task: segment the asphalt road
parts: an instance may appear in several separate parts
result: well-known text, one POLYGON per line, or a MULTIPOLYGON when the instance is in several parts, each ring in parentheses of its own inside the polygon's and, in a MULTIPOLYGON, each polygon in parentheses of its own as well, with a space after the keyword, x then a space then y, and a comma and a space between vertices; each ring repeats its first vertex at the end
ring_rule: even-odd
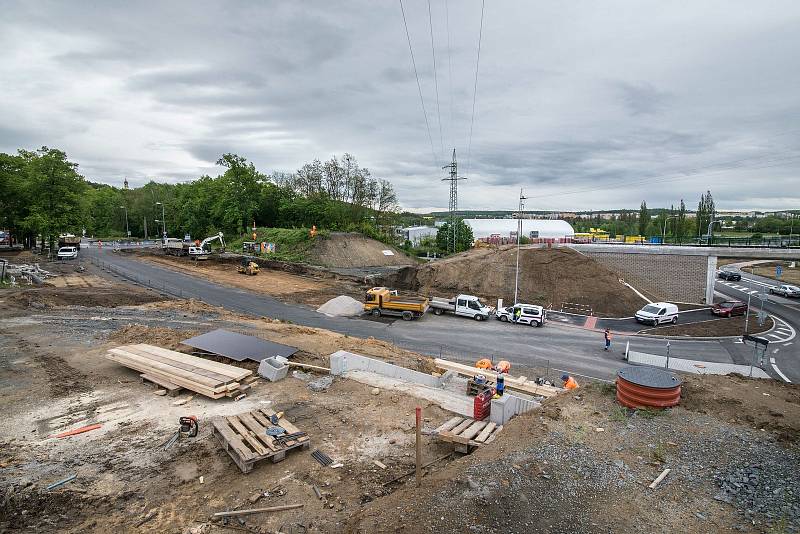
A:
MULTIPOLYGON (((494 320, 479 322, 460 317, 427 315, 412 322, 328 317, 305 307, 287 304, 271 297, 221 285, 202 279, 137 260, 134 256, 83 247, 80 255, 90 257, 112 272, 143 285, 155 288, 173 296, 199 298, 208 303, 241 313, 277 318, 313 327, 323 328, 358 337, 376 337, 418 352, 466 362, 473 362, 482 356, 508 360, 513 364, 550 370, 552 374, 566 371, 574 375, 612 381, 618 370, 628 364, 622 359, 626 343, 630 343, 631 350, 664 355, 667 351, 667 340, 638 336, 616 335, 610 352, 603 351, 603 334, 552 321, 542 328, 504 323, 494 320)), ((670 356, 699 360, 733 363, 749 363, 748 357, 730 342, 682 340, 670 340, 670 356)), ((800 380, 800 368, 794 377, 800 380)), ((778 378, 771 369, 764 370, 778 378)))
MULTIPOLYGON (((775 329, 764 337, 770 341, 768 348, 769 367, 782 378, 800 383, 800 339, 796 336, 800 329, 800 299, 796 298, 791 299, 769 294, 769 287, 779 285, 780 282, 746 272, 741 272, 737 264, 730 264, 725 269, 739 270, 742 275, 742 281, 730 282, 718 279, 714 290, 727 297, 747 302, 749 296, 751 309, 762 309, 776 319, 777 325, 775 329)), ((748 353, 753 349, 748 348, 748 353)))

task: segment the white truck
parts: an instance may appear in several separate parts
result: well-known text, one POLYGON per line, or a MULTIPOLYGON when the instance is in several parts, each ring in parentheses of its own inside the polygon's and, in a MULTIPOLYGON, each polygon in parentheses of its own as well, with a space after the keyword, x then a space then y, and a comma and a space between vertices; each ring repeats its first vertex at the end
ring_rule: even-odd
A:
POLYGON ((494 308, 483 304, 478 297, 471 295, 466 295, 462 294, 452 299, 432 297, 429 304, 435 315, 441 315, 446 312, 461 316, 470 317, 478 321, 487 320, 494 312, 494 308))

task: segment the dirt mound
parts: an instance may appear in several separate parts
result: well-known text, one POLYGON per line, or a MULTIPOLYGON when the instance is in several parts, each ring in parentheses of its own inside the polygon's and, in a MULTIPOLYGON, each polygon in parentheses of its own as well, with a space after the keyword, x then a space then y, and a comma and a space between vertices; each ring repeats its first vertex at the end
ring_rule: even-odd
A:
MULTIPOLYGON (((618 276, 593 260, 569 249, 549 249, 527 248, 520 252, 519 301, 538 304, 559 309, 563 303, 573 303, 591 307, 595 315, 617 317, 631 315, 643 305, 644 301, 620 282, 618 276)), ((516 262, 516 246, 507 246, 476 249, 419 267, 415 272, 407 273, 406 288, 426 293, 449 295, 460 293, 472 294, 485 298, 491 302, 501 297, 508 304, 513 303, 516 262)))
POLYGON ((151 344, 161 347, 173 350, 179 348, 181 341, 200 334, 200 331, 188 330, 175 330, 170 328, 160 327, 151 327, 140 324, 131 324, 124 327, 110 335, 108 340, 122 344, 136 344, 140 343, 151 344))
POLYGON ((309 262, 331 268, 351 268, 413 265, 414 261, 402 252, 382 242, 369 238, 357 233, 342 233, 334 232, 326 239, 318 239, 309 253, 309 262), (386 255, 383 251, 390 251, 391 255, 386 255))
POLYGON ((16 307, 40 309, 64 306, 105 307, 132 306, 165 300, 164 297, 152 292, 135 288, 126 288, 114 287, 108 288, 92 287, 90 291, 75 291, 73 287, 56 287, 40 286, 12 291, 16 294, 16 307))
POLYGON ((360 315, 363 311, 363 305, 358 301, 346 295, 341 295, 328 301, 318 308, 317 311, 329 316, 353 316, 360 315))

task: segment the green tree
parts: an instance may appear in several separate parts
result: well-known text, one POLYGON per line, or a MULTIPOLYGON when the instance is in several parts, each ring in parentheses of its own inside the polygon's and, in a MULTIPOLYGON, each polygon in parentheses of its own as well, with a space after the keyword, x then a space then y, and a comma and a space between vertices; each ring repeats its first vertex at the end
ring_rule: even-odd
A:
POLYGON ((264 178, 255 168, 252 162, 248 163, 246 159, 238 155, 227 153, 218 160, 216 164, 227 168, 221 179, 221 195, 215 204, 217 217, 221 220, 226 228, 238 230, 246 230, 252 222, 258 207, 260 188, 259 182, 264 178))
MULTIPOLYGON (((469 249, 472 247, 474 240, 472 228, 461 219, 457 219, 456 224, 456 243, 455 252, 461 252, 469 249)), ((441 250, 447 252, 449 243, 452 238, 451 229, 452 227, 449 222, 445 222, 438 230, 436 239, 437 247, 441 250)))
POLYGON ((85 193, 88 185, 77 171, 78 165, 69 161, 65 153, 59 150, 43 147, 35 152, 20 151, 20 155, 26 162, 27 171, 24 186, 29 192, 29 213, 21 223, 24 228, 34 233, 40 233, 52 249, 59 233, 70 232, 79 235, 87 221, 88 202, 85 193))
POLYGON ((686 214, 686 207, 683 199, 680 200, 680 205, 675 223, 675 230, 674 234, 679 240, 682 239, 685 234, 687 221, 686 214))
POLYGON ((638 235, 644 236, 647 235, 649 226, 651 221, 648 209, 645 201, 642 201, 639 212, 638 219, 638 235))

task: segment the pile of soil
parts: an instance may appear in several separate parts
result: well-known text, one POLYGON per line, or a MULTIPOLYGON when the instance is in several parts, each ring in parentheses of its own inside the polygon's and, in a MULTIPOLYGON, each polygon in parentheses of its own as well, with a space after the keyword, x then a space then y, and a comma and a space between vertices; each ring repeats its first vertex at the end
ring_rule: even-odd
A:
MULTIPOLYGON (((140 324, 129 324, 109 335, 109 340, 121 344, 149 344, 173 350, 179 349, 182 340, 188 339, 200 334, 200 331, 190 330, 178 330, 162 327, 150 327, 140 324)), ((188 347, 183 346, 182 348, 189 350, 188 347)))
MULTIPOLYGON (((620 282, 618 276, 593 260, 570 249, 523 248, 520 252, 519 265, 519 301, 560 309, 563 303, 571 303, 591 307, 595 315, 611 317, 623 317, 632 315, 645 304, 643 300, 620 282)), ((399 282, 404 288, 419 291, 426 294, 449 296, 460 293, 477 295, 492 303, 501 297, 508 304, 513 303, 517 254, 516 246, 502 246, 476 249, 406 271, 399 282)))
POLYGON ((309 262, 331 268, 355 268, 385 266, 401 266, 415 264, 414 260, 402 252, 389 245, 357 233, 345 233, 335 232, 325 239, 317 239, 309 254, 309 262), (391 251, 392 255, 385 255, 383 251, 391 251))

